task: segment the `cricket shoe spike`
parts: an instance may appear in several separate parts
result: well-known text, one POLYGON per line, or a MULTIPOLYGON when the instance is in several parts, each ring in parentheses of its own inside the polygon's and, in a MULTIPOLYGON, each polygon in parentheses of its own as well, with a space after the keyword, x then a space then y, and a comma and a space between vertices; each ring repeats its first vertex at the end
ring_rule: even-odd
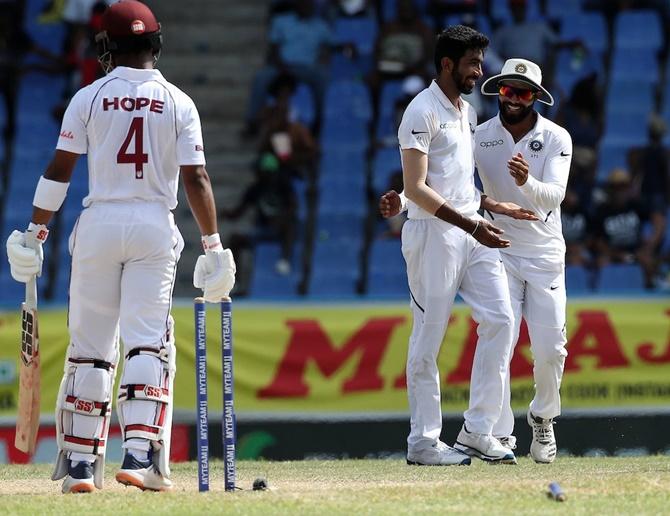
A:
POLYGON ((161 491, 167 491, 171 490, 173 486, 171 481, 167 478, 160 474, 151 459, 144 461, 138 459, 129 453, 126 453, 121 469, 116 474, 115 479, 120 483, 127 486, 133 486, 142 490, 161 491))
POLYGON ((491 464, 517 464, 516 458, 512 450, 502 445, 496 438, 489 434, 480 434, 468 431, 464 424, 458 436, 454 447, 459 450, 468 455, 477 457, 491 464))
POLYGON ((530 454, 536 463, 551 463, 555 460, 557 449, 556 441, 553 429, 553 419, 545 419, 533 415, 529 410, 527 416, 527 420, 533 431, 533 437, 530 449, 530 454))
POLYGON ((441 441, 439 441, 430 447, 415 452, 410 450, 407 455, 407 465, 427 465, 436 466, 459 465, 471 465, 471 460, 469 456, 447 445, 441 441))
POLYGON ((93 465, 91 462, 83 461, 69 461, 67 477, 66 476, 62 486, 62 493, 66 494, 71 493, 89 493, 95 491, 93 465))

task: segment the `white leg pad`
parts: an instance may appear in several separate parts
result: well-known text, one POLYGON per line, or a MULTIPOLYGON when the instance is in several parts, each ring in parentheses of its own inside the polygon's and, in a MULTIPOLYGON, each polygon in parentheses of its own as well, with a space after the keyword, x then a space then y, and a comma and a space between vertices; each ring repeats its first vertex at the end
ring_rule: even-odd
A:
POLYGON ((112 392, 116 368, 116 364, 96 359, 68 357, 59 391, 56 410, 56 422, 57 440, 59 451, 52 479, 57 480, 64 478, 67 473, 68 461, 74 453, 77 460, 86 460, 94 463, 94 483, 101 490, 103 486, 104 461, 111 414, 112 392))
POLYGON ((173 402, 173 386, 176 364, 173 331, 173 320, 170 315, 165 341, 157 347, 142 347, 131 350, 127 355, 122 378, 118 393, 118 415, 124 442, 123 447, 147 451, 151 448, 153 452, 153 462, 163 476, 170 477, 169 459, 173 402))

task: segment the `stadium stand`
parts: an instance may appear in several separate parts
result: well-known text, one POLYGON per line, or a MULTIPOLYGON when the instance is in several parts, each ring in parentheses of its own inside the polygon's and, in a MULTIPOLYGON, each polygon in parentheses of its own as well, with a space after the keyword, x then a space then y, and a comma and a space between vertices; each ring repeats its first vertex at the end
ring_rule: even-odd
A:
MULTIPOLYGON (((377 199, 400 168, 396 137, 396 102, 403 97, 403 77, 384 81, 374 97, 368 82, 373 65, 376 40, 382 23, 395 18, 396 0, 376 0, 362 15, 328 17, 334 36, 328 67, 330 78, 322 105, 318 106, 312 88, 300 82, 291 100, 291 117, 314 130, 321 150, 314 177, 295 178, 300 231, 290 274, 278 274, 274 268, 279 255, 279 243, 257 242, 254 253, 254 265, 248 296, 254 299, 348 297, 364 294, 371 298, 404 299, 408 293, 399 239, 382 239, 383 230, 377 214, 377 199)), ((654 112, 670 123, 670 57, 664 44, 668 36, 660 13, 652 9, 627 9, 615 13, 587 8, 587 0, 528 0, 528 20, 547 21, 563 41, 581 41, 582 47, 556 48, 552 63, 540 63, 547 68, 547 81, 559 102, 554 109, 543 112, 552 117, 559 115, 577 82, 594 74, 602 91, 602 133, 589 151, 596 157, 589 172, 595 178, 587 207, 592 212, 603 195, 606 180, 614 168, 628 169, 630 150, 649 144, 648 117, 654 112)), ((2 238, 6 238, 10 230, 25 223, 35 182, 49 159, 59 125, 51 115, 60 99, 52 93, 65 90, 64 75, 28 74, 23 78, 17 103, 18 117, 11 165, 0 211, 2 238)), ((65 301, 69 265, 67 235, 75 221, 87 188, 84 162, 80 164, 61 215, 54 244, 57 254, 48 255, 41 287, 54 300, 65 301)), ((585 243, 590 255, 589 267, 569 266, 565 272, 569 293, 637 291, 644 287, 640 268, 635 264, 613 264, 597 270, 595 250, 585 243)), ((470 10, 450 12, 439 19, 448 24, 466 18, 489 34, 511 20, 508 0, 470 3, 470 10)), ((64 24, 41 24, 38 19, 45 2, 41 0, 26 0, 25 30, 36 42, 50 48, 61 48, 65 31, 64 24)), ((667 288, 670 269, 670 226, 666 223, 665 238, 658 252, 657 288, 667 288)), ((22 290, 11 280, 4 258, 0 266, 0 285, 3 300, 19 298, 22 290)), ((413 0, 425 20, 433 22, 435 13, 430 0, 413 0)), ((496 111, 495 101, 483 100, 480 120, 496 111)), ((223 192, 231 181, 215 181, 217 192, 223 192)), ((670 146, 670 132, 664 132, 663 143, 670 146)), ((0 117, 6 118, 4 107, 0 104, 0 117)), ((670 215, 666 193, 664 211, 670 215)), ((290 2, 283 2, 283 8, 291 9, 290 2)), ((426 78, 435 73, 428 68, 426 78)))

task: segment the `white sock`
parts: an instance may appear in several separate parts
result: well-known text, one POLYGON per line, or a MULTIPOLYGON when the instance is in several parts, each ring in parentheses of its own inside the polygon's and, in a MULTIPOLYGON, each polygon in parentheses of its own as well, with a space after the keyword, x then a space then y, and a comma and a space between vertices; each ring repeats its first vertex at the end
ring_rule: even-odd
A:
POLYGON ((136 448, 129 448, 128 447, 127 452, 128 453, 137 459, 141 461, 147 461, 148 459, 148 451, 135 449, 136 448))
POLYGON ((88 462, 92 463, 96 461, 96 456, 92 454, 81 453, 77 452, 71 452, 69 458, 70 461, 72 461, 72 465, 75 466, 80 462, 88 462))

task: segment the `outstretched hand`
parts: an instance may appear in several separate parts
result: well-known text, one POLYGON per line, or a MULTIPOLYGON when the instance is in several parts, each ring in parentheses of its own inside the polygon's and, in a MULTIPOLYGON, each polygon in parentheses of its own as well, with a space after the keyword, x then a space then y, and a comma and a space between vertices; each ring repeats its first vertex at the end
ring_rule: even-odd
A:
POLYGON ((506 248, 510 247, 510 242, 499 237, 505 232, 485 220, 478 220, 479 223, 472 235, 477 241, 486 246, 492 248, 506 248))
POLYGON ((379 210, 381 215, 385 218, 389 218, 399 214, 400 212, 401 204, 400 195, 394 190, 390 190, 385 193, 380 197, 379 204, 379 210))
POLYGON ((508 202, 498 202, 496 213, 503 215, 505 215, 518 220, 524 220, 535 221, 539 220, 539 219, 532 210, 529 210, 521 207, 514 203, 508 202))

